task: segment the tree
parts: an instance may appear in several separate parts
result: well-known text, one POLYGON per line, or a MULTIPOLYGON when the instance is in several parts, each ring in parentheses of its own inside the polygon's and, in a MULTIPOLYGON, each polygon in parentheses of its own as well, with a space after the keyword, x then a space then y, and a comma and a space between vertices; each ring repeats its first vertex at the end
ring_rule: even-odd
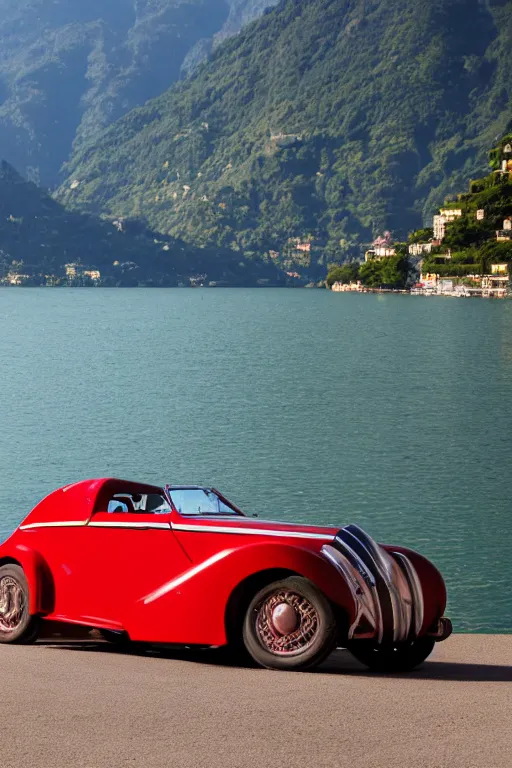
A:
POLYGON ((369 287, 401 288, 405 286, 409 270, 409 263, 406 257, 402 253, 395 256, 378 259, 372 259, 361 266, 360 273, 360 277, 363 283, 369 287))
POLYGON ((409 244, 417 243, 422 242, 426 242, 430 241, 433 237, 433 228, 424 228, 415 231, 410 234, 408 240, 409 244))
POLYGON ((332 266, 329 270, 326 281, 328 286, 331 287, 335 282, 339 282, 345 284, 358 280, 360 265, 358 262, 349 262, 340 266, 332 266))

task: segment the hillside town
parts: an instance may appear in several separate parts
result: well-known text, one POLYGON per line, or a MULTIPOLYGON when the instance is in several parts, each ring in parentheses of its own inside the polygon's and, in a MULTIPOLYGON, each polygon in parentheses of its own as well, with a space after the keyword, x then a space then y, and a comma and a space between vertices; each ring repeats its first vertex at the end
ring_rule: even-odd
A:
MULTIPOLYGON (((390 231, 385 232, 365 248, 364 259, 330 265, 326 279, 306 277, 312 254, 322 248, 310 232, 302 236, 289 237, 282 252, 270 250, 268 260, 282 276, 279 283, 262 276, 254 282, 260 287, 280 284, 292 287, 327 287, 336 292, 398 292, 418 296, 431 296, 504 298, 512 296, 512 287, 510 277, 512 258, 512 133, 503 139, 490 153, 491 172, 486 177, 470 181, 469 191, 447 199, 432 218, 432 226, 412 232, 406 242, 397 242, 390 231)), ((116 260, 107 265, 107 272, 86 260, 76 258, 58 269, 42 271, 39 266, 20 260, 3 258, 0 262, 0 286, 97 287, 150 285, 154 284, 138 277, 139 265, 133 261, 116 260)), ((211 280, 206 273, 190 271, 170 283, 179 287, 219 287, 231 285, 229 279, 211 280)), ((117 219, 111 222, 114 230, 123 235, 125 222, 117 219)), ((163 251, 169 250, 169 243, 163 243, 163 251)), ((13 225, 18 221, 11 215, 13 225)))
POLYGON ((399 292, 425 296, 504 298, 512 296, 510 275, 512 259, 512 136, 506 136, 490 154, 491 173, 482 179, 471 181, 469 192, 457 195, 454 200, 447 200, 433 218, 432 228, 420 230, 411 234, 407 243, 395 243, 389 231, 377 239, 366 251, 364 264, 354 267, 351 280, 350 270, 343 266, 332 268, 327 282, 332 291, 339 292, 399 292), (401 285, 398 279, 395 284, 376 283, 372 273, 400 258, 407 261, 407 269, 401 285))

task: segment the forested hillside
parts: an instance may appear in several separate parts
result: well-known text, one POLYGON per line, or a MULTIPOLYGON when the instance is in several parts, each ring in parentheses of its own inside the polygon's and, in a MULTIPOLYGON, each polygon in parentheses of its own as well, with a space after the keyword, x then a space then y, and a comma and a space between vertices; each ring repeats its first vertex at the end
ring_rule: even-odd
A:
POLYGON ((199 249, 170 237, 157 237, 140 221, 117 220, 113 221, 102 220, 94 216, 70 212, 33 183, 28 183, 8 164, 4 162, 0 164, 0 281, 10 282, 13 276, 23 276, 20 280, 22 284, 42 285, 66 282, 65 264, 80 264, 86 270, 100 270, 102 284, 111 286, 160 285, 166 286, 216 283, 236 285, 279 284, 283 280, 274 266, 253 260, 246 264, 239 255, 226 249, 199 249))
POLYGON ((78 146, 96 136, 100 130, 131 109, 160 94, 179 78, 185 60, 189 69, 209 52, 214 34, 223 37, 233 34, 275 0, 127 0, 0 0, 0 154, 34 181, 50 185, 56 182, 61 164, 67 159, 75 139, 78 146))
POLYGON ((510 125, 512 114, 512 0, 290 0, 284 2, 216 49, 210 62, 200 67, 193 77, 172 87, 167 93, 125 116, 89 147, 77 151, 67 169, 68 180, 60 189, 60 200, 96 211, 147 217, 153 228, 201 245, 226 246, 320 273, 327 262, 358 252, 358 245, 387 228, 402 237, 428 220, 438 203, 449 193, 460 189, 486 166, 486 150, 510 125))

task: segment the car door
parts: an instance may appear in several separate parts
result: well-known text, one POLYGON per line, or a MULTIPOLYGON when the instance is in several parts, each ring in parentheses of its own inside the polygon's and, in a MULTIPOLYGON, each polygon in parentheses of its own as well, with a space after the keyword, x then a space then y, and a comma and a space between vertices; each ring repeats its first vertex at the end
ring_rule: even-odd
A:
POLYGON ((113 512, 99 511, 94 513, 85 530, 83 559, 83 567, 89 583, 88 595, 82 600, 81 617, 83 623, 115 629, 126 629, 132 635, 134 623, 143 621, 146 637, 140 639, 151 640, 156 628, 149 626, 159 622, 159 617, 153 610, 151 619, 145 622, 140 610, 145 597, 190 567, 190 561, 171 530, 169 514, 159 514, 140 512, 113 512))

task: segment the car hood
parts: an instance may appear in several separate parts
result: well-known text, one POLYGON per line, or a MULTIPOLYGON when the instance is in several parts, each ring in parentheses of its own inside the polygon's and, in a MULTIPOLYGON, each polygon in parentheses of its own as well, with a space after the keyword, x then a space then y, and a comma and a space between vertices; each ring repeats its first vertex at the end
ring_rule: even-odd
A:
POLYGON ((212 532, 241 533, 239 534, 250 533, 254 535, 271 536, 310 539, 324 541, 332 540, 338 531, 340 526, 336 527, 328 527, 264 520, 249 517, 221 516, 214 516, 182 517, 172 525, 177 530, 194 530, 198 528, 205 530, 212 529, 212 532))

